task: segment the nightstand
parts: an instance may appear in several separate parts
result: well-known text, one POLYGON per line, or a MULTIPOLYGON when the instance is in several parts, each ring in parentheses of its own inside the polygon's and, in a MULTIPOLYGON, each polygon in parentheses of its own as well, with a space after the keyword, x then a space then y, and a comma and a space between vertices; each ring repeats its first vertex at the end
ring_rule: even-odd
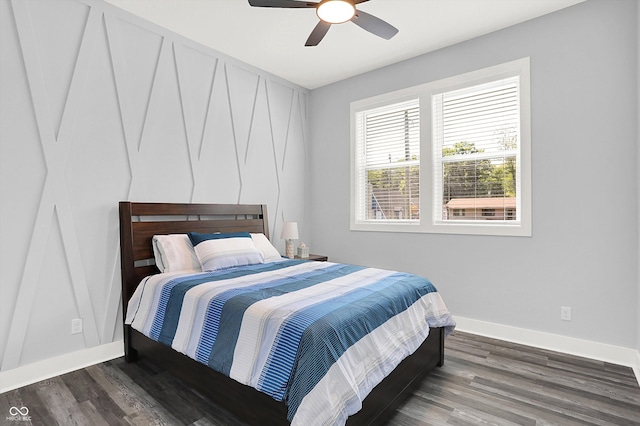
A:
POLYGON ((300 258, 300 257, 296 255, 295 258, 298 259, 304 259, 314 261, 322 261, 320 262, 328 261, 328 256, 322 255, 313 254, 309 254, 308 258, 300 258))

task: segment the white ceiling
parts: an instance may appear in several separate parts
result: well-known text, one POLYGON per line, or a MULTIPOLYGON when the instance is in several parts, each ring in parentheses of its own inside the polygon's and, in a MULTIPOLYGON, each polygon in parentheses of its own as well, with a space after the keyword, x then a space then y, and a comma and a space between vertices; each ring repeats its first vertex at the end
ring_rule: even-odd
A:
POLYGON ((350 22, 332 26, 322 42, 316 47, 305 47, 304 43, 318 21, 314 9, 251 8, 246 0, 106 0, 107 2, 202 44, 307 88, 312 89, 399 61, 432 51, 571 6, 585 0, 372 0, 358 5, 359 9, 379 17, 399 29, 399 33, 388 41, 373 35, 350 22))

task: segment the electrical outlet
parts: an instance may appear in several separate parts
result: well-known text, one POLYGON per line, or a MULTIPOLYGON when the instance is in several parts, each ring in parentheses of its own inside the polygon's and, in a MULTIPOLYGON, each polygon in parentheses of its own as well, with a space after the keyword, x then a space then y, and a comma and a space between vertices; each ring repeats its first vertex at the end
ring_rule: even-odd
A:
POLYGON ((571 308, 569 307, 561 307, 561 312, 560 319, 566 321, 571 321, 571 308))
POLYGON ((77 319, 72 319, 71 324, 71 334, 78 334, 83 332, 83 323, 81 318, 75 318, 77 319))

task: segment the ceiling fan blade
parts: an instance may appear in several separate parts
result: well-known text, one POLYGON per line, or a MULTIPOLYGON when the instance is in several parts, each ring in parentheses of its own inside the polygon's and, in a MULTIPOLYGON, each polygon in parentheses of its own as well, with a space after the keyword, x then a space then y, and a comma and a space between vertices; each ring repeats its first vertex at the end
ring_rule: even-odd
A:
POLYGON ((388 40, 397 34, 399 30, 390 24, 372 15, 357 9, 355 16, 351 20, 352 22, 375 35, 388 40))
POLYGON ((357 4, 363 3, 368 1, 370 0, 355 0, 354 3, 357 4))
POLYGON ((286 8, 316 8, 319 4, 315 2, 309 2, 293 0, 248 0, 250 6, 257 7, 263 7, 286 8))
POLYGON ((324 37, 331 26, 332 25, 321 20, 319 22, 311 33, 305 44, 306 47, 313 46, 317 46, 324 37))

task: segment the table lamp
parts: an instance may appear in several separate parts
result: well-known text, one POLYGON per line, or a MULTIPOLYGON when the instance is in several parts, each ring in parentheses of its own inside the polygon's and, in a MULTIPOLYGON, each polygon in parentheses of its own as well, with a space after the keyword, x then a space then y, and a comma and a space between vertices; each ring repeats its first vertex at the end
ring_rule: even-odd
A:
POLYGON ((286 252, 285 256, 288 258, 294 258, 294 245, 293 240, 298 239, 298 229, 297 222, 284 222, 281 234, 281 238, 285 240, 286 248, 286 252))

